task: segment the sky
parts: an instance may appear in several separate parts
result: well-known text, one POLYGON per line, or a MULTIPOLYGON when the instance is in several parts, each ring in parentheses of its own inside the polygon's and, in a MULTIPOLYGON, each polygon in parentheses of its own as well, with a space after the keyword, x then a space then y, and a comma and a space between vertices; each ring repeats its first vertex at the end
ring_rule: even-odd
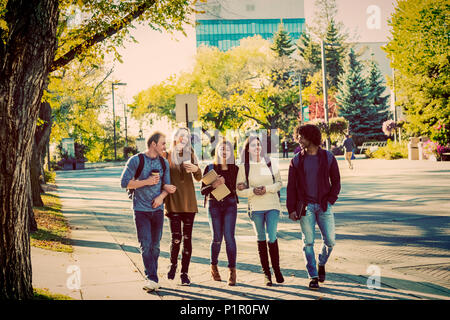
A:
MULTIPOLYGON (((139 26, 131 32, 138 43, 127 42, 119 51, 122 56, 123 63, 116 62, 113 76, 115 80, 127 83, 127 86, 115 87, 115 99, 127 104, 132 103, 134 95, 166 79, 173 74, 179 74, 183 71, 188 71, 192 68, 196 51, 195 30, 192 26, 186 26, 186 37, 181 33, 170 34, 158 32, 145 25, 139 26)), ((388 40, 389 31, 387 21, 394 9, 393 0, 337 0, 338 10, 337 20, 343 22, 351 34, 358 34, 358 42, 384 42, 388 40)), ((314 0, 304 0, 306 24, 311 23, 314 12, 314 0)), ((129 119, 130 127, 128 132, 132 135, 137 135, 136 123, 129 119)), ((164 122, 158 122, 153 129, 164 129, 168 125, 164 122)), ((116 114, 123 115, 123 110, 121 106, 116 104, 116 114)), ((150 129, 144 127, 144 135, 148 134, 150 129)))
POLYGON ((178 74, 182 71, 188 71, 193 65, 194 57, 196 52, 195 29, 190 26, 186 26, 186 36, 179 32, 172 35, 168 33, 162 33, 151 29, 147 26, 138 26, 131 33, 138 43, 127 42, 126 47, 118 50, 122 57, 124 63, 116 62, 113 75, 114 79, 127 83, 127 85, 118 89, 122 95, 123 93, 130 104, 132 101, 132 97, 143 90, 166 79, 173 74, 178 74))

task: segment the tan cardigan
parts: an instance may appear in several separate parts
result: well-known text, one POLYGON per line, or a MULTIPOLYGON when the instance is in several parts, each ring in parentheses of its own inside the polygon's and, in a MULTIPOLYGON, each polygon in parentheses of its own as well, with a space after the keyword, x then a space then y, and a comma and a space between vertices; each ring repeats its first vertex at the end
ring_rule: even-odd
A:
MULTIPOLYGON (((167 196, 164 201, 165 203, 165 211, 171 213, 194 213, 198 212, 197 202, 193 180, 193 176, 199 182, 202 178, 202 173, 200 168, 194 173, 187 173, 185 169, 180 166, 173 163, 171 152, 168 152, 168 158, 170 169, 170 178, 171 184, 176 186, 177 188, 176 192, 167 196)), ((198 162, 194 152, 191 155, 191 162, 198 166, 198 162)))

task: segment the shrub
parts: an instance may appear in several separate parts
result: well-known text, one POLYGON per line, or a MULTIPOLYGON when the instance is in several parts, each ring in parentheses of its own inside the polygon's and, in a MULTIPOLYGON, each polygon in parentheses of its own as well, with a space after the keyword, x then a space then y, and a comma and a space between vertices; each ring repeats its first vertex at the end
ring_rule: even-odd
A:
POLYGON ((408 158, 408 149, 406 141, 401 142, 393 142, 389 139, 386 146, 378 148, 376 151, 372 152, 369 150, 366 151, 366 155, 370 158, 384 159, 391 160, 404 158, 408 158))
POLYGON ((44 175, 45 183, 55 183, 56 174, 55 171, 49 171, 45 169, 44 170, 44 175))

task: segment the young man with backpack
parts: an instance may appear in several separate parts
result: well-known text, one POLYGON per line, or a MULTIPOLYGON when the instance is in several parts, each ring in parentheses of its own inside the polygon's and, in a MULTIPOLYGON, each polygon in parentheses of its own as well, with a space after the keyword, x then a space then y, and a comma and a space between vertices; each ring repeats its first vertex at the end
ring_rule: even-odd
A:
POLYGON ((131 157, 128 161, 121 175, 121 187, 133 190, 131 198, 133 202, 134 218, 139 243, 145 269, 145 273, 147 280, 143 287, 144 290, 153 291, 159 288, 157 272, 160 244, 164 220, 163 207, 164 198, 170 193, 175 192, 176 188, 170 185, 170 177, 168 161, 162 157, 166 150, 166 145, 165 136, 159 132, 154 132, 147 141, 147 151, 131 157))
POLYGON ((289 167, 286 204, 289 214, 289 218, 294 221, 300 220, 303 243, 303 252, 306 263, 306 268, 310 279, 309 288, 315 290, 319 289, 319 282, 325 282, 325 265, 329 258, 335 243, 335 223, 332 208, 337 199, 341 188, 339 168, 336 159, 332 153, 321 148, 321 132, 315 125, 300 125, 295 128, 294 137, 303 149, 295 155, 291 162, 289 167), (315 223, 319 226, 323 241, 322 251, 318 256, 318 270, 314 251, 315 223))

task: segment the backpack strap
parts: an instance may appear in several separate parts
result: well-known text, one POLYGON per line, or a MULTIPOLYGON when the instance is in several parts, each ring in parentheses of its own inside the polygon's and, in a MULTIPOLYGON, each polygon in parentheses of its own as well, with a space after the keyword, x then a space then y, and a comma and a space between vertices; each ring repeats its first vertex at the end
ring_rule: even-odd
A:
MULTIPOLYGON (((214 164, 209 164, 207 167, 207 172, 205 172, 205 174, 213 169, 214 169, 214 164)), ((205 195, 204 198, 204 207, 206 208, 207 199, 208 195, 205 195)))
POLYGON ((245 172, 246 184, 249 189, 250 185, 249 187, 249 182, 248 175, 249 177, 250 164, 246 162, 244 164, 245 172))
POLYGON ((139 160, 139 164, 135 174, 134 177, 135 180, 139 177, 143 169, 144 165, 144 155, 141 153, 138 154, 139 160))
MULTIPOLYGON (((268 167, 271 173, 273 182, 275 184, 276 181, 274 176, 273 171, 272 165, 270 159, 271 158, 265 158, 266 164, 268 167)), ((276 192, 278 193, 279 199, 281 199, 280 191, 276 192)))
POLYGON ((164 178, 166 170, 166 164, 164 158, 162 156, 158 156, 161 166, 163 170, 163 174, 161 182, 161 192, 163 188, 163 186, 164 178))

